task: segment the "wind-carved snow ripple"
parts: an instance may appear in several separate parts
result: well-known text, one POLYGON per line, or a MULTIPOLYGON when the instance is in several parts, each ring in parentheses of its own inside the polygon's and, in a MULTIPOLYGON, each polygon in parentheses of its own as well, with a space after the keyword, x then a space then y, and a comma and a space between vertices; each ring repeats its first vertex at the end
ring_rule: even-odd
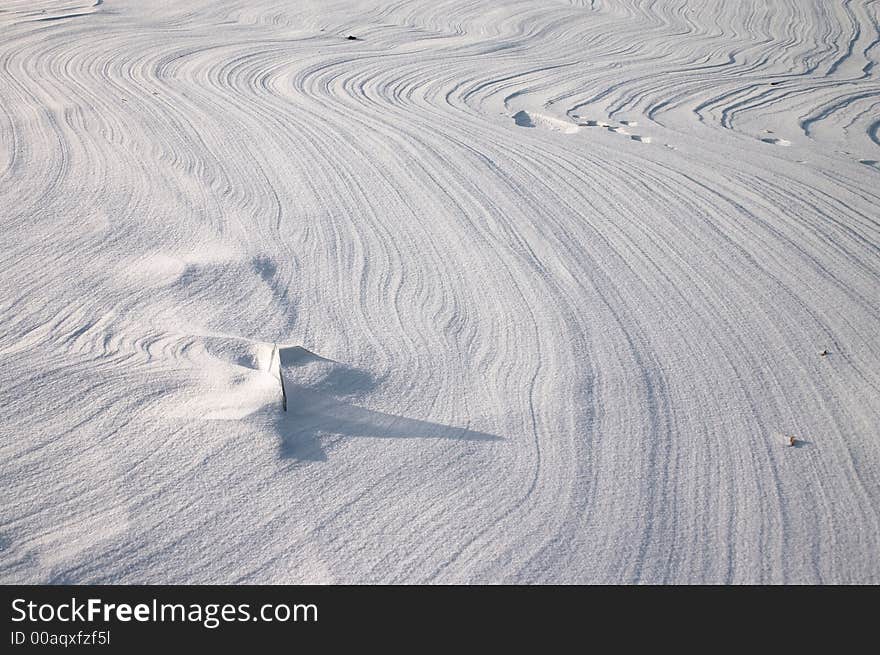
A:
POLYGON ((878 5, 868 1, 599 0, 594 2, 283 2, 199 0, 160 8, 127 0, 69 3, 13 0, 0 13, 0 149, 2 422, 10 435, 0 443, 4 487, 12 490, 0 516, 2 580, 15 582, 879 582, 880 408, 878 169, 878 5), (302 382, 298 408, 312 398, 357 417, 386 417, 368 429, 351 420, 343 432, 311 411, 305 444, 295 415, 284 417, 271 358, 281 345, 304 349, 342 371, 344 398, 302 382), (785 449, 782 436, 794 434, 802 447, 785 449))

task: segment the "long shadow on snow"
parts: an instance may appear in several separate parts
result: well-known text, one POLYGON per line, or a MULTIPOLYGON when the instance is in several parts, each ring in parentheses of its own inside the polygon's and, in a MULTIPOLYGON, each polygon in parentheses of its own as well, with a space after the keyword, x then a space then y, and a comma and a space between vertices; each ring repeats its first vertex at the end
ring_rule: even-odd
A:
POLYGON ((365 409, 347 401, 347 397, 372 390, 378 382, 367 372, 342 365, 298 347, 281 349, 279 353, 287 401, 287 412, 277 408, 274 423, 281 441, 279 451, 281 457, 324 462, 327 458, 320 441, 321 436, 393 439, 414 438, 477 441, 497 441, 503 438, 492 434, 365 409), (317 380, 306 385, 294 383, 298 367, 315 362, 328 364, 330 369, 317 380))

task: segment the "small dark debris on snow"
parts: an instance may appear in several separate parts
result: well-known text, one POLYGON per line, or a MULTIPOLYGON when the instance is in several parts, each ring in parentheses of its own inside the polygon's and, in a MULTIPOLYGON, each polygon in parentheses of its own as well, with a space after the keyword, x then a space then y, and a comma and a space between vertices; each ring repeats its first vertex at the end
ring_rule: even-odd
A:
POLYGON ((350 41, 359 40, 359 38, 353 35, 348 35, 346 39, 350 41))
POLYGON ((773 81, 775 82, 770 82, 771 87, 772 86, 775 86, 780 84, 783 82, 779 81, 773 81))
POLYGON ((828 353, 827 349, 824 349, 819 353, 821 357, 822 355, 823 357, 828 355, 828 353))

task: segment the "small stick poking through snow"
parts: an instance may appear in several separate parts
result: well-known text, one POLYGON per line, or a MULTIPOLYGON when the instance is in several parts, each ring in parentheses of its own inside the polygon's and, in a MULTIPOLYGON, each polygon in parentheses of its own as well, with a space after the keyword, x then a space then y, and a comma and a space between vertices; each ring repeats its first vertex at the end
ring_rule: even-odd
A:
POLYGON ((273 349, 269 363, 269 371, 271 372, 276 362, 278 365, 278 375, 282 393, 282 407, 283 411, 287 412, 287 400, 286 391, 283 374, 281 369, 280 354, 278 350, 277 343, 273 344, 273 349))

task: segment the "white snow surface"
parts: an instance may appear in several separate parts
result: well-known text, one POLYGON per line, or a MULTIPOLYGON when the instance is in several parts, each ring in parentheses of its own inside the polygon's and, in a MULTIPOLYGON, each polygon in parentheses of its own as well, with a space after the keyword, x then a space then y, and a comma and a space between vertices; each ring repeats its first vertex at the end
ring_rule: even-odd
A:
POLYGON ((0 581, 36 583, 550 583, 879 583, 880 570, 880 3, 869 0, 355 0, 101 1, 1 0, 0 5, 0 456, 0 581))

